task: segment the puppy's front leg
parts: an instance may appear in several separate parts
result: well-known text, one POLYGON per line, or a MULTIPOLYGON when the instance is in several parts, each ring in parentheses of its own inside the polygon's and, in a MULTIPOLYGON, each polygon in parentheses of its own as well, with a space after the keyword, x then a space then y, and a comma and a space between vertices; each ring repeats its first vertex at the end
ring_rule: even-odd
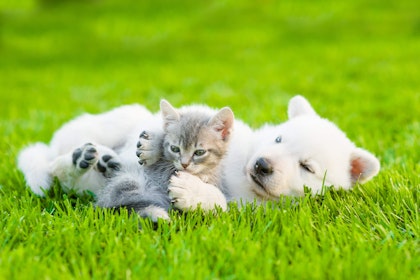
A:
POLYGON ((169 196, 171 199, 175 208, 185 211, 188 210, 195 210, 199 206, 204 210, 208 211, 213 210, 217 207, 221 207, 224 211, 227 209, 227 202, 223 193, 215 186, 204 182, 194 175, 184 172, 178 172, 178 174, 171 177, 169 187, 169 196))

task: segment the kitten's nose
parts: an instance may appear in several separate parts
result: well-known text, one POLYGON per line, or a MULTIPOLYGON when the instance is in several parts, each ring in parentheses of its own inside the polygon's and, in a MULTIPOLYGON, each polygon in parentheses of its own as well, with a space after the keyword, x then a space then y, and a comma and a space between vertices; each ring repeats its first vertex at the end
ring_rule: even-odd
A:
POLYGON ((265 176, 269 175, 273 173, 273 169, 271 164, 265 159, 263 158, 258 158, 254 166, 254 168, 255 172, 259 175, 265 176))
POLYGON ((185 170, 189 165, 189 163, 181 163, 182 166, 185 170))

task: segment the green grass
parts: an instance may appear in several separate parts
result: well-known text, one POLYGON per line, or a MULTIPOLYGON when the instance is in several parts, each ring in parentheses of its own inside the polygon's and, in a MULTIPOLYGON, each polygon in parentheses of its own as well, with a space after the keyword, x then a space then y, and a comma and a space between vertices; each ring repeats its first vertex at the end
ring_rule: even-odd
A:
POLYGON ((420 129, 420 22, 418 1, 254 1, 146 1, 26 1, 1 1, 0 6, 0 148, 0 218, 0 279, 144 279, 148 278, 181 279, 304 279, 308 278, 383 279, 419 279, 420 267, 419 221, 420 157, 419 141, 420 129), (121 104, 138 102, 155 111, 162 96, 177 106, 192 103, 206 103, 214 107, 231 106, 237 117, 256 127, 266 122, 278 123, 285 120, 287 100, 295 94, 305 95, 318 112, 338 124, 355 143, 375 153, 381 161, 382 170, 374 180, 349 192, 327 192, 325 197, 305 197, 293 202, 289 199, 265 208, 249 206, 239 210, 233 206, 228 213, 171 213, 173 222, 156 226, 125 213, 118 214, 92 208, 89 198, 62 194, 58 188, 47 198, 36 197, 26 189, 22 174, 16 168, 15 156, 24 145, 37 141, 48 141, 62 123, 83 112, 100 112, 121 104))

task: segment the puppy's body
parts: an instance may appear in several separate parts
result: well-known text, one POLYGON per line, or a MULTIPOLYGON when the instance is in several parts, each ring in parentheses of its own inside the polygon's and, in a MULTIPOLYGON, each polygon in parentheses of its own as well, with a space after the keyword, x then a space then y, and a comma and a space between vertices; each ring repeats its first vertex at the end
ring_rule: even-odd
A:
POLYGON ((139 105, 128 105, 119 107, 108 112, 96 115, 85 114, 67 123, 57 130, 49 144, 35 143, 23 149, 18 156, 18 167, 24 174, 27 184, 33 192, 39 195, 44 195, 43 190, 47 190, 51 187, 54 177, 58 178, 62 186, 66 189, 73 189, 79 192, 86 190, 96 193, 104 184, 106 177, 97 167, 97 163, 101 156, 108 154, 124 163, 125 168, 137 168, 137 159, 134 152, 129 147, 135 147, 138 129, 147 127, 161 125, 160 118, 151 114, 147 109, 139 105), (87 161, 92 168, 81 168, 74 162, 73 155, 74 151, 87 143, 92 143, 96 148, 95 158, 87 161))

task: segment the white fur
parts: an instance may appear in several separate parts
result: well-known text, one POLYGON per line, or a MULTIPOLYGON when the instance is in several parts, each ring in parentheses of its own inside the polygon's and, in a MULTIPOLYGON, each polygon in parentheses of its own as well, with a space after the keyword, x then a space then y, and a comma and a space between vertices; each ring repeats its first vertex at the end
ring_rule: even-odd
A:
MULTIPOLYGON (((209 210, 215 207, 214 201, 225 201, 225 198, 222 192, 218 191, 218 190, 215 186, 205 183, 195 176, 189 173, 185 172, 178 172, 177 175, 172 176, 170 183, 170 196, 172 200, 174 207, 180 209, 187 210, 192 210, 196 209, 200 207, 205 210, 209 210), (202 186, 197 188, 188 186, 202 186), (201 200, 196 198, 206 198, 201 200), (216 191, 213 190, 215 187, 216 191)), ((224 210, 227 209, 225 204, 216 203, 224 210)))
MULTIPOLYGON (((304 194, 304 186, 309 187, 313 193, 320 193, 323 187, 332 185, 336 188, 350 189, 356 182, 365 183, 378 173, 380 167, 379 162, 372 154, 354 145, 341 130, 329 121, 318 116, 309 103, 302 96, 296 96, 290 100, 288 111, 289 120, 279 125, 267 125, 255 131, 240 121, 235 121, 228 152, 222 163, 223 169, 223 191, 227 194, 228 200, 219 188, 203 182, 189 173, 182 173, 172 178, 169 193, 176 207, 184 210, 195 209, 199 204, 203 209, 210 210, 216 205, 227 210, 227 201, 240 201, 238 202, 276 200, 282 195, 298 196, 304 194), (271 173, 261 178, 257 184, 251 175, 255 174, 256 163, 261 157, 270 163, 271 173), (300 164, 307 164, 314 173, 308 172, 300 164), (281 144, 275 141, 281 135, 281 144)), ((55 176, 66 189, 73 189, 77 191, 88 190, 95 192, 105 184, 104 177, 94 168, 80 170, 72 162, 72 151, 88 142, 95 144, 98 151, 98 158, 103 154, 114 154, 123 164, 126 169, 139 169, 135 152, 139 133, 144 130, 162 129, 162 121, 160 116, 152 114, 140 105, 121 106, 106 113, 95 115, 86 114, 71 121, 58 130, 49 144, 37 143, 23 149, 18 158, 18 167, 24 173, 27 184, 35 194, 41 195, 50 187, 55 176), (117 155, 111 149, 119 151, 117 155)), ((200 108, 207 111, 211 109, 201 106, 190 106, 183 110, 200 108)), ((167 218, 157 213, 156 217, 167 218)))
MULTIPOLYGON (((304 186, 309 187, 313 194, 321 193, 323 186, 333 186, 337 188, 350 189, 356 182, 363 183, 369 180, 379 172, 380 165, 378 160, 370 153, 355 146, 338 127, 329 121, 318 116, 308 102, 302 96, 296 96, 290 100, 288 111, 289 120, 279 125, 267 125, 253 132, 246 126, 239 122, 235 123, 235 129, 228 154, 223 163, 224 177, 224 185, 230 201, 247 202, 256 201, 260 203, 267 200, 276 200, 282 195, 300 196, 304 194, 304 186), (257 160, 263 158, 271 164, 272 172, 269 176, 263 178, 259 184, 253 180, 251 174, 255 173, 255 167, 257 160), (302 167, 301 163, 307 164, 315 174, 310 173, 302 167), (276 138, 281 137, 281 143, 276 143, 276 138), (359 172, 351 172, 353 163, 354 170, 359 172)), ((220 192, 217 188, 195 182, 191 184, 185 182, 183 194, 176 193, 170 186, 170 194, 173 199, 183 199, 190 202, 180 208, 187 209, 201 203, 203 205, 217 205, 226 209, 226 199, 217 194, 209 194, 209 190, 220 192), (205 196, 197 195, 192 199, 190 194, 193 190, 196 195, 206 190, 205 196), (187 194, 187 199, 183 198, 187 194)))
POLYGON ((149 217, 153 222, 157 222, 160 219, 168 221, 170 220, 170 218, 167 211, 164 209, 160 207, 151 205, 143 209, 139 214, 144 217, 149 217))
MULTIPOLYGON (((49 190, 55 177, 59 180, 62 187, 67 191, 71 189, 77 192, 88 191, 95 193, 105 185, 106 179, 96 168, 96 162, 103 155, 107 154, 117 158, 122 163, 125 170, 137 172, 140 168, 136 154, 136 146, 139 135, 142 131, 159 131, 163 129, 161 113, 153 114, 141 105, 125 105, 104 113, 95 115, 91 114, 84 114, 64 124, 60 129, 56 131, 49 145, 42 143, 35 143, 23 149, 18 156, 18 168, 23 172, 27 184, 34 193, 43 197, 45 191, 49 190), (75 149, 81 147, 87 143, 92 143, 98 152, 90 167, 86 169, 80 169, 72 163, 72 155, 75 149)), ((200 105, 191 105, 179 109, 180 112, 187 112, 200 111, 212 114, 218 112, 208 107, 200 105)))
POLYGON ((18 159, 18 167, 24 174, 27 185, 31 187, 31 190, 35 193, 39 195, 43 194, 43 190, 49 189, 52 183, 52 176, 50 175, 49 166, 53 157, 50 147, 43 143, 36 143, 29 146, 20 152, 18 159))
POLYGON ((151 125, 155 126, 158 119, 142 106, 138 105, 126 105, 102 114, 95 115, 89 114, 85 114, 63 125, 54 135, 49 145, 42 143, 36 143, 23 149, 18 156, 18 167, 23 172, 27 184, 31 189, 35 193, 42 196, 44 190, 48 190, 51 187, 54 177, 58 178, 62 186, 66 189, 73 189, 79 192, 86 190, 95 192, 104 185, 104 177, 92 168, 84 171, 78 169, 72 163, 72 154, 75 149, 89 142, 95 144, 99 153, 98 157, 105 153, 110 154, 116 154, 110 149, 120 147, 123 151, 121 155, 121 160, 128 164, 137 164, 137 159, 134 152, 129 148, 131 152, 125 151, 123 148, 128 139, 134 151, 137 138, 139 127, 146 128, 151 125))

